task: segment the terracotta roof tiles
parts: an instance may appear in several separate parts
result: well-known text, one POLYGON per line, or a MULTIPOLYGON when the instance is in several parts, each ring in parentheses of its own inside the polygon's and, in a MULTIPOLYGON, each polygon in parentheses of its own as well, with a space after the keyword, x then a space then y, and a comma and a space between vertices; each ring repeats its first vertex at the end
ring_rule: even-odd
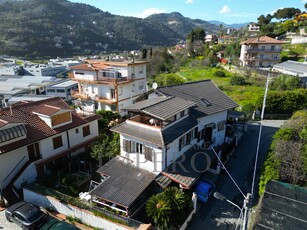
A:
POLYGON ((267 36, 260 36, 262 37, 251 38, 247 40, 240 43, 241 45, 256 44, 284 44, 284 42, 267 36))
POLYGON ((27 137, 19 141, 6 145, 0 147, 0 154, 4 153, 23 146, 46 138, 57 134, 64 131, 81 125, 86 124, 90 121, 97 120, 100 116, 94 115, 87 117, 83 117, 78 114, 74 111, 71 112, 72 116, 72 123, 59 127, 61 128, 54 129, 50 128, 37 114, 33 114, 33 111, 37 111, 48 104, 49 108, 56 107, 61 109, 70 110, 70 108, 65 101, 60 98, 55 97, 44 100, 21 104, 15 105, 10 108, 5 108, 0 110, 0 117, 11 117, 9 118, 21 121, 26 124, 27 133, 27 137))

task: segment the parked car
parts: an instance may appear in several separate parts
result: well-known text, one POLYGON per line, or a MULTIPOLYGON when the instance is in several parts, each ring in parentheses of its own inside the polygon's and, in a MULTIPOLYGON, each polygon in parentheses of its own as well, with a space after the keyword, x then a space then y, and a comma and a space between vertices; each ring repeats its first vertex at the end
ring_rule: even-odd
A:
POLYGON ((13 222, 17 224, 23 229, 37 229, 39 225, 43 223, 45 220, 47 215, 37 207, 34 205, 30 203, 26 202, 20 202, 13 205, 6 209, 5 214, 7 220, 11 222, 13 222))
POLYGON ((211 182, 207 180, 200 180, 197 185, 195 191, 195 192, 197 195, 198 200, 199 200, 204 203, 208 203, 207 202, 209 198, 213 193, 215 189, 215 185, 211 182))
POLYGON ((64 221, 61 221, 52 217, 50 217, 47 222, 43 224, 40 228, 40 230, 77 230, 80 228, 75 227, 75 226, 68 223, 64 221))

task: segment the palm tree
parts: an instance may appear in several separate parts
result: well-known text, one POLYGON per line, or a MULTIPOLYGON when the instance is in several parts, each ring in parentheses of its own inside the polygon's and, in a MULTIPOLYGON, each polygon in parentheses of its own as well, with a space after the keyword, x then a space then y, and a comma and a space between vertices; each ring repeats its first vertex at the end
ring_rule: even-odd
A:
POLYGON ((187 197, 183 191, 182 191, 176 187, 169 187, 171 188, 167 188, 164 192, 166 198, 170 203, 170 204, 174 211, 175 210, 180 210, 184 209, 187 204, 187 197))
POLYGON ((165 195, 161 193, 151 197, 148 201, 146 205, 146 209, 148 216, 152 218, 157 226, 162 229, 168 229, 170 221, 170 216, 172 211, 171 206, 165 195))

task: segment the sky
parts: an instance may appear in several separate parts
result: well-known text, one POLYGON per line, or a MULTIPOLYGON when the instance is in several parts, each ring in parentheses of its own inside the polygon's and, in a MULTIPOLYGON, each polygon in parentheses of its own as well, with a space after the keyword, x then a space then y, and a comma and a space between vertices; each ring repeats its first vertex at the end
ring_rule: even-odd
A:
POLYGON ((184 16, 193 19, 199 19, 208 21, 213 20, 220 21, 228 24, 248 22, 257 22, 257 18, 261 15, 273 14, 277 9, 292 7, 297 8, 304 12, 304 5, 307 1, 307 0, 69 0, 73 2, 85 3, 91 5, 115 15, 139 17, 140 18, 144 18, 152 14, 178 12, 184 16))

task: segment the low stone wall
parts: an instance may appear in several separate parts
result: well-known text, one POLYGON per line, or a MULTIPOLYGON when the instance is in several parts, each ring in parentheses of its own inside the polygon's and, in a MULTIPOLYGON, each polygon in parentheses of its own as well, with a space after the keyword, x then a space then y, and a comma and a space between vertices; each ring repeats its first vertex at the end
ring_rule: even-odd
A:
POLYGON ((122 230, 133 229, 119 224, 117 224, 97 216, 86 210, 64 203, 63 203, 56 199, 52 197, 48 196, 44 196, 40 194, 24 188, 23 189, 24 200, 31 203, 43 208, 48 208, 53 209, 62 214, 76 218, 80 219, 84 223, 89 225, 100 229, 111 230, 122 230))
POLYGON ((181 227, 180 230, 185 230, 187 227, 190 220, 191 222, 191 220, 193 216, 196 211, 196 209, 193 209, 193 210, 188 217, 184 223, 181 227))

